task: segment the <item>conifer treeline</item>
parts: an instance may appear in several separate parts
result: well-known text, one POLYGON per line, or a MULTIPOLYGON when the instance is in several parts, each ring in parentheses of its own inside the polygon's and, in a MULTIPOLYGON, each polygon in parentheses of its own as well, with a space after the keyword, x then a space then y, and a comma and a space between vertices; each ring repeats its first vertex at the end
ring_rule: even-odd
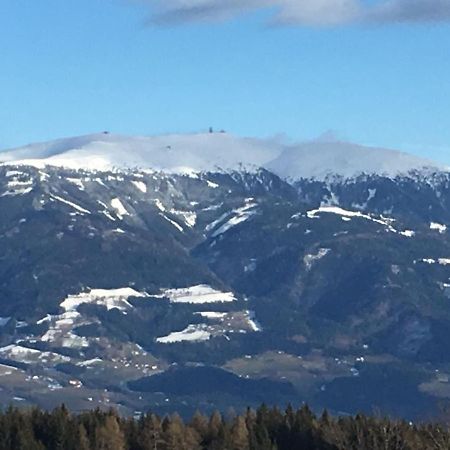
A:
POLYGON ((138 420, 120 417, 115 411, 104 412, 97 410, 76 415, 72 414, 64 406, 48 412, 37 409, 21 410, 10 408, 0 414, 0 450, 198 450, 203 449, 226 450, 323 450, 405 450, 450 449, 450 433, 448 428, 437 424, 413 425, 409 423, 359 415, 355 417, 332 418, 325 412, 318 418, 305 406, 298 410, 289 407, 283 412, 276 408, 260 407, 257 411, 249 410, 243 415, 231 414, 226 420, 217 412, 208 417, 197 412, 187 424, 176 413, 163 419, 154 414, 145 415, 138 420))

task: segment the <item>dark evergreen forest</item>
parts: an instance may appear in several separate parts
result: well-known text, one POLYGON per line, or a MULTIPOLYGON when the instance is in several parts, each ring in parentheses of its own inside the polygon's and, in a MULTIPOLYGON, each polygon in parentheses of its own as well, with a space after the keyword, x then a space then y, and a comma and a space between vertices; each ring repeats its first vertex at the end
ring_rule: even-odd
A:
POLYGON ((150 412, 138 419, 120 417, 114 410, 106 411, 96 410, 73 415, 64 405, 51 412, 38 409, 22 410, 11 407, 0 413, 0 450, 198 450, 202 449, 221 450, 388 450, 405 450, 450 449, 450 429, 443 423, 416 424, 379 417, 358 416, 333 418, 326 411, 317 417, 306 405, 297 410, 289 406, 284 412, 277 408, 269 408, 263 405, 255 411, 248 409, 242 416, 230 411, 224 416, 217 412, 208 417, 198 412, 187 423, 176 413, 162 418, 150 412))

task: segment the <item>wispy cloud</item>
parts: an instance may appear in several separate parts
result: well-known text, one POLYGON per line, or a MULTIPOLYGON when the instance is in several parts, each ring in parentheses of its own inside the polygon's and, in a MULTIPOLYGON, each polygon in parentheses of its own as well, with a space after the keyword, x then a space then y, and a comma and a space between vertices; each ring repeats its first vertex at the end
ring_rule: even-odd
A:
POLYGON ((383 2, 367 14, 367 19, 377 22, 450 22, 450 0, 392 0, 383 2))
POLYGON ((352 24, 405 23, 450 22, 450 0, 140 0, 151 8, 151 23, 170 25, 193 22, 221 21, 230 19, 248 12, 263 10, 273 11, 273 22, 282 25, 317 26, 332 26, 352 24))

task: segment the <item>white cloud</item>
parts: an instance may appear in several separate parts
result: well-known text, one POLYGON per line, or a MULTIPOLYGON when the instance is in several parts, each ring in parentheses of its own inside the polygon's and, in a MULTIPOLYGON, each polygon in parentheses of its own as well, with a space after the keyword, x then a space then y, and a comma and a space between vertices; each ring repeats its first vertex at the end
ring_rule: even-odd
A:
POLYGON ((279 2, 279 7, 276 19, 277 23, 312 25, 336 25, 350 23, 359 20, 363 13, 361 4, 359 0, 307 0, 303 1, 289 0, 283 0, 279 2))
POLYGON ((314 26, 328 26, 358 23, 409 23, 432 22, 450 22, 450 0, 139 0, 150 6, 152 13, 151 22, 161 24, 173 24, 189 22, 199 22, 223 20, 227 20, 245 13, 260 10, 272 10, 274 23, 280 24, 314 26))
POLYGON ((382 2, 368 15, 367 19, 371 21, 378 22, 450 22, 450 0, 391 0, 382 2))

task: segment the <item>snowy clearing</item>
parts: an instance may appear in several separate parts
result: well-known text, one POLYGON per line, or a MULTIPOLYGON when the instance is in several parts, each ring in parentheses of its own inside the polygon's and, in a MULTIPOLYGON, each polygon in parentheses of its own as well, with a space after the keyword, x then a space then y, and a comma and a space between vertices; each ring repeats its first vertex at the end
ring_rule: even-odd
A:
POLYGON ((111 206, 116 210, 116 214, 119 219, 122 220, 124 216, 130 215, 123 205, 119 198, 113 198, 115 199, 111 200, 111 206))
POLYGON ((60 305, 66 312, 72 311, 76 311, 81 304, 90 303, 104 306, 109 310, 115 308, 124 311, 131 308, 131 304, 127 301, 129 297, 137 297, 141 298, 148 297, 148 294, 137 291, 128 287, 127 288, 111 289, 93 289, 86 293, 68 296, 60 305))
POLYGON ((231 302, 237 300, 232 292, 224 292, 216 290, 207 285, 198 285, 190 287, 178 289, 170 289, 162 291, 162 295, 168 298, 173 303, 193 303, 198 304, 231 302))
POLYGON ((85 189, 84 185, 82 181, 83 180, 81 180, 77 178, 71 178, 69 177, 65 179, 67 180, 67 181, 77 186, 80 190, 84 191, 85 189))
POLYGON ((211 180, 206 180, 208 187, 215 189, 216 189, 220 186, 218 184, 210 181, 211 180))
POLYGON ((217 320, 224 319, 227 315, 227 313, 221 312, 197 312, 199 313, 194 313, 200 315, 201 317, 213 320, 217 320))
POLYGON ((56 353, 50 352, 43 352, 38 350, 25 347, 18 345, 13 344, 2 348, 0 348, 0 355, 9 359, 20 362, 30 363, 34 363, 40 361, 51 361, 56 363, 63 362, 69 362, 71 358, 64 356, 60 355, 56 353))
POLYGON ((170 213, 181 217, 183 221, 187 226, 191 228, 195 227, 197 220, 197 215, 195 212, 191 211, 183 211, 172 209, 170 213))
MULTIPOLYGON (((228 221, 220 226, 212 235, 212 237, 216 237, 226 232, 232 228, 246 221, 255 214, 254 208, 258 205, 255 203, 253 197, 248 199, 247 198, 243 207, 233 210, 231 214, 234 215, 228 221)), ((227 213, 224 218, 228 215, 227 213)))
POLYGON ((185 329, 181 331, 177 332, 173 332, 166 336, 157 338, 156 342, 163 344, 167 344, 181 342, 185 341, 194 342, 208 341, 211 337, 211 334, 205 329, 207 325, 201 324, 199 325, 190 325, 185 329))
POLYGON ((147 193, 147 187, 145 183, 141 181, 132 181, 132 184, 139 190, 143 193, 147 193))
POLYGON ((431 230, 435 230, 442 234, 446 232, 447 231, 447 227, 446 225, 433 222, 431 223, 430 224, 430 228, 431 230))
POLYGON ((325 213, 338 215, 347 220, 354 218, 361 218, 385 226, 388 230, 397 234, 397 230, 392 227, 393 219, 383 217, 382 215, 380 219, 375 218, 370 215, 362 213, 359 211, 354 211, 346 210, 342 208, 335 206, 322 206, 317 209, 311 210, 306 213, 307 217, 311 219, 315 219, 319 218, 321 213, 325 213))

